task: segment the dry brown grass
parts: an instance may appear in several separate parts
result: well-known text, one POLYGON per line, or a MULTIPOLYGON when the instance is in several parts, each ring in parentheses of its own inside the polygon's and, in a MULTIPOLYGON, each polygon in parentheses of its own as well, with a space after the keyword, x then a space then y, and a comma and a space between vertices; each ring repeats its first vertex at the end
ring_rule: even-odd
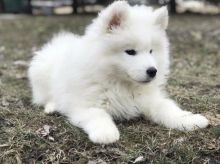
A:
POLYGON ((4 20, 0 16, 0 163, 78 163, 97 162, 118 163, 132 163, 138 156, 143 156, 145 163, 218 163, 220 160, 220 127, 219 123, 220 105, 220 53, 219 49, 220 41, 220 33, 219 29, 220 25, 219 17, 210 16, 188 15, 172 17, 168 32, 171 39, 172 61, 172 70, 167 88, 170 94, 184 109, 199 113, 204 113, 211 121, 212 125, 205 129, 192 132, 183 132, 167 129, 140 118, 129 122, 117 122, 121 133, 121 137, 119 142, 108 146, 92 144, 81 130, 70 125, 63 116, 57 114, 49 115, 45 115, 41 108, 35 107, 31 105, 31 96, 26 75, 26 63, 17 61, 28 61, 31 57, 31 51, 41 45, 51 37, 54 32, 65 29, 78 33, 82 33, 85 25, 89 23, 92 17, 88 16, 62 17, 16 17, 11 20, 4 20), (50 131, 47 135, 42 135, 42 129, 45 125, 49 125, 50 131))

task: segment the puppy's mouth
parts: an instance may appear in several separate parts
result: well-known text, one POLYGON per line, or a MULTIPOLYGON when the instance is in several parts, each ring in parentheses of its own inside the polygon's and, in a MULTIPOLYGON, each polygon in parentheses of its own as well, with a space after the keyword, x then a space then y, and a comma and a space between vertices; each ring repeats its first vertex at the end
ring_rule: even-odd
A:
POLYGON ((131 80, 132 78, 132 81, 140 84, 147 84, 153 81, 155 81, 153 80, 157 78, 156 77, 150 78, 152 77, 146 77, 146 78, 142 80, 133 78, 131 76, 127 75, 127 77, 131 80))
POLYGON ((146 80, 144 81, 137 81, 140 83, 149 83, 153 80, 146 80))
POLYGON ((155 79, 156 78, 151 78, 141 81, 136 81, 139 83, 145 84, 149 83, 155 79))

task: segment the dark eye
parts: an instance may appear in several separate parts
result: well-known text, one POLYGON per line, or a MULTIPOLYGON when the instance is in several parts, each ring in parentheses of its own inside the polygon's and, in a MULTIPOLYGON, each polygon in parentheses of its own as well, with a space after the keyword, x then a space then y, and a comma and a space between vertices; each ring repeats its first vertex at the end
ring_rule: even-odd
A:
POLYGON ((129 55, 133 55, 133 56, 137 54, 137 52, 133 49, 128 49, 130 50, 125 50, 125 52, 129 55))
POLYGON ((151 54, 152 54, 153 50, 152 49, 148 52, 151 54))

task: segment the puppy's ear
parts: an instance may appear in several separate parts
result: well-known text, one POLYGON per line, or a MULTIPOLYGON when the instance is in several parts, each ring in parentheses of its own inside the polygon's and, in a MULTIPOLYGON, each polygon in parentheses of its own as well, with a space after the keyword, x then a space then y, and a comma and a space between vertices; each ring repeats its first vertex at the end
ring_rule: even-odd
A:
POLYGON ((113 3, 103 11, 100 15, 101 17, 102 15, 103 20, 105 23, 105 27, 107 31, 107 32, 111 32, 113 30, 118 28, 122 26, 123 22, 125 21, 128 14, 128 8, 129 6, 127 2, 125 1, 116 1, 113 3))
POLYGON ((167 7, 162 7, 154 11, 155 19, 155 24, 159 26, 163 29, 166 30, 168 25, 168 12, 167 7))

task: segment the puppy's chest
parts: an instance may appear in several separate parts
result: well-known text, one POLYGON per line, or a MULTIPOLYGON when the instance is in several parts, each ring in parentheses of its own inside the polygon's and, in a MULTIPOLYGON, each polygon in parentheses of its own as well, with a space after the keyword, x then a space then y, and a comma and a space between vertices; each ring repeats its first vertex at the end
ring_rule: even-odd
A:
POLYGON ((99 100, 100 106, 105 109, 107 110, 107 112, 111 114, 114 118, 119 119, 130 119, 134 117, 136 117, 140 115, 140 112, 139 107, 136 100, 136 94, 133 90, 129 90, 128 88, 121 87, 116 85, 108 88, 105 88, 102 94, 100 95, 102 95, 99 100))

